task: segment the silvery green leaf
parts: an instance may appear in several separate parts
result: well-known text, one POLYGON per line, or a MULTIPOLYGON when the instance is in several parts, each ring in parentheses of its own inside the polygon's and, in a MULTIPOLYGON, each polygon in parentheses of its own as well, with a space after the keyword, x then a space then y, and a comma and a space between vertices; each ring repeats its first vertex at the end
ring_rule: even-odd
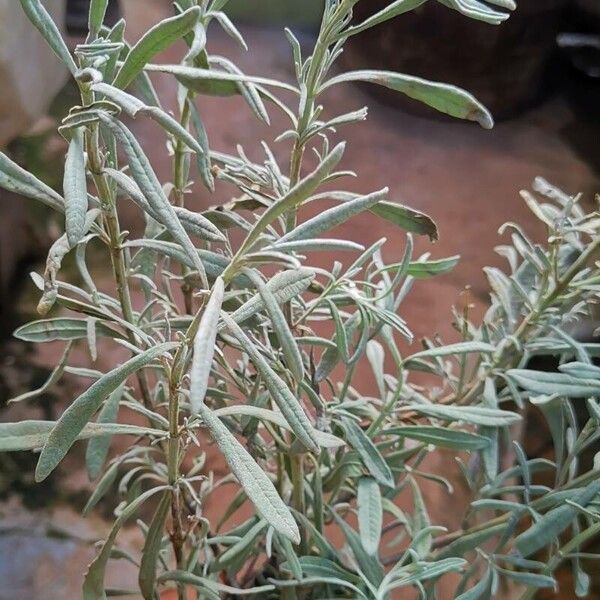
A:
POLYGON ((426 0, 396 0, 361 23, 357 25, 348 28, 340 35, 347 36, 354 35, 366 30, 388 20, 417 8, 426 2, 426 0))
POLYGON ((480 547, 486 542, 492 538, 498 537, 507 527, 506 523, 502 523, 497 525, 491 526, 471 533, 465 534, 442 549, 438 557, 442 558, 456 556, 462 556, 476 548, 480 547))
POLYGON ((301 580, 303 576, 301 565, 292 545, 289 539, 287 538, 276 535, 275 542, 281 556, 286 558, 286 567, 291 573, 293 578, 301 580))
MULTIPOLYGON (((491 8, 485 3, 478 0, 437 0, 441 3, 471 18, 492 24, 497 25, 508 19, 510 15, 506 12, 496 10, 491 8)), ((493 4, 509 10, 514 10, 517 4, 512 0, 488 0, 488 4, 493 4)))
POLYGON ((125 89, 133 82, 152 58, 192 30, 196 24, 201 14, 200 8, 192 7, 181 14, 164 20, 159 23, 146 32, 142 37, 132 48, 118 72, 113 83, 115 87, 125 89))
POLYGON ((349 419, 344 419, 343 426, 349 443, 356 451, 372 476, 382 485, 389 488, 394 487, 394 478, 390 468, 379 450, 358 424, 354 421, 349 419))
POLYGON ((309 239, 287 242, 278 241, 268 248, 284 253, 290 252, 297 253, 310 252, 314 251, 323 252, 352 251, 364 251, 364 246, 348 240, 328 239, 319 238, 317 239, 309 239))
POLYGON ((456 406, 436 404, 414 404, 409 406, 403 407, 428 416, 444 420, 453 421, 460 421, 473 424, 493 427, 509 425, 517 421, 521 420, 521 416, 515 413, 508 411, 479 406, 456 406))
POLYGON ((62 197, 51 188, 38 179, 33 175, 22 168, 0 151, 0 187, 12 192, 38 200, 50 207, 64 213, 64 201, 62 197))
POLYGON ((371 555, 377 555, 380 541, 383 521, 383 512, 381 494, 379 485, 372 477, 361 477, 358 482, 357 497, 358 521, 360 537, 363 546, 366 552, 371 555))
MULTIPOLYGON (((294 432, 282 413, 271 410, 251 405, 232 405, 215 410, 214 412, 218 417, 229 416, 248 416, 273 423, 278 426, 291 432, 294 432)), ((321 448, 338 448, 346 445, 344 440, 330 433, 324 431, 320 431, 315 429, 314 433, 318 443, 321 448)))
POLYGON ((208 386, 214 353, 219 319, 224 293, 224 281, 219 277, 213 286, 210 298, 204 310, 194 341, 193 357, 190 375, 190 400, 193 414, 198 413, 200 405, 204 400, 208 386))
POLYGON ((183 226, 189 234, 204 240, 219 242, 225 242, 226 238, 221 231, 200 213, 194 212, 182 207, 175 206, 174 210, 183 226))
POLYGON ((263 213, 250 232, 238 252, 240 256, 251 248, 268 226, 285 213, 296 208, 312 194, 341 160, 345 147, 345 143, 340 143, 324 158, 316 169, 292 188, 281 198, 277 200, 263 213))
MULTIPOLYGON (((577 508, 570 504, 563 504, 546 513, 540 518, 528 529, 516 538, 515 545, 518 551, 525 557, 530 556, 539 550, 547 546, 575 521, 578 513, 577 508)), ((579 493, 572 496, 573 503, 584 507, 594 500, 600 492, 600 480, 595 480, 579 493)))
MULTIPOLYGON (((281 271, 267 281, 267 287, 276 300, 278 304, 282 304, 291 300, 306 290, 315 278, 315 272, 306 268, 300 268, 302 269, 281 271)), ((264 303, 260 294, 256 294, 230 315, 236 323, 240 324, 247 320, 264 309, 264 303)))
MULTIPOLYGON (((14 423, 0 423, 0 451, 14 451, 38 449, 45 445, 51 433, 57 423, 53 421, 21 421, 14 423)), ((77 439, 82 440, 109 435, 160 436, 165 435, 162 431, 139 426, 119 424, 105 424, 89 423, 77 434, 77 439)))
POLYGON ((139 570, 138 580, 141 593, 145 600, 154 600, 155 596, 156 576, 157 565, 162 542, 165 524, 171 505, 171 501, 173 497, 171 490, 165 490, 162 495, 147 532, 143 549, 139 570))
POLYGON ((384 369, 385 353, 383 346, 375 340, 372 339, 368 341, 366 348, 366 355, 374 375, 380 397, 381 398, 385 398, 385 373, 384 369))
POLYGON ((489 567, 486 572, 476 584, 476 585, 465 592, 456 597, 456 600, 478 600, 482 598, 486 600, 491 599, 491 590, 492 582, 495 576, 495 572, 489 567))
POLYGON ((225 13, 221 11, 214 12, 210 12, 210 16, 214 17, 218 21, 222 28, 233 40, 237 42, 241 49, 247 51, 248 47, 241 34, 225 13))
POLYGON ((74 76, 78 69, 56 25, 40 1, 41 0, 19 0, 24 11, 31 22, 41 34, 57 56, 61 59, 74 76))
POLYGON ((83 429, 97 410, 105 398, 119 387, 128 377, 160 356, 175 347, 176 343, 165 343, 148 350, 132 358, 122 365, 106 374, 75 400, 71 404, 62 415, 51 432, 40 455, 36 469, 36 481, 42 481, 51 473, 64 457, 83 429))
POLYGON ((250 269, 246 269, 245 272, 253 282, 262 300, 271 321, 273 329, 276 335, 285 358, 285 363, 297 382, 301 382, 304 377, 304 368, 302 356, 283 312, 276 298, 258 273, 250 269))
MULTIPOLYGON (((183 250, 179 244, 155 239, 145 239, 132 240, 123 244, 124 248, 141 248, 153 250, 162 255, 167 256, 192 269, 195 268, 195 262, 187 252, 183 250)), ((203 264, 206 273, 212 278, 220 277, 230 263, 230 259, 221 254, 205 250, 196 250, 196 254, 203 264)), ((245 286, 250 285, 246 276, 239 275, 233 279, 235 282, 245 286)))
POLYGON ((172 74, 187 88, 206 95, 228 96, 238 94, 238 88, 236 84, 243 83, 262 85, 278 88, 297 93, 297 89, 293 86, 277 80, 260 77, 249 76, 239 72, 232 72, 201 68, 190 67, 182 65, 162 64, 148 64, 145 68, 151 72, 162 72, 172 74))
POLYGON ((496 566, 497 572, 501 575, 516 582, 521 585, 538 589, 547 588, 557 588, 557 583, 554 578, 549 576, 535 573, 528 573, 506 569, 496 566))
POLYGON ((362 544, 361 539, 354 529, 349 525, 332 509, 331 513, 336 523, 342 530, 358 566, 364 575, 371 584, 376 587, 380 585, 384 577, 384 571, 382 566, 377 557, 367 553, 362 544))
MULTIPOLYGON (((12 335, 17 338, 24 341, 37 343, 61 340, 65 341, 85 338, 87 334, 87 319, 59 317, 59 318, 45 319, 31 322, 19 327, 12 335)), ((109 337, 122 337, 121 333, 100 321, 96 323, 97 330, 97 334, 109 337)))
MULTIPOLYGON (((259 87, 249 82, 239 82, 235 84, 240 93, 254 114, 261 120, 270 125, 269 116, 260 94, 259 87)), ((222 57, 217 57, 213 56, 212 61, 234 75, 243 76, 243 74, 235 64, 228 60, 222 57)))
POLYGON ((184 142, 187 146, 197 154, 203 154, 204 150, 197 140, 175 119, 170 115, 159 107, 146 105, 135 97, 120 89, 105 83, 101 82, 93 85, 92 89, 96 92, 103 95, 113 102, 132 118, 136 118, 140 114, 145 115, 157 122, 165 131, 184 142))
POLYGON ((315 452, 319 452, 318 444, 316 440, 315 431, 301 404, 285 383, 275 372, 246 335, 230 316, 222 312, 222 317, 227 327, 241 345, 244 352, 248 355, 263 378, 272 398, 278 406, 297 437, 308 450, 315 452))
POLYGON ((455 256, 442 259, 411 262, 407 270, 407 274, 418 279, 425 279, 437 275, 446 273, 454 269, 460 260, 460 256, 455 256))
POLYGON ((109 467, 101 478, 94 484, 94 489, 87 502, 81 514, 85 517, 89 515, 91 511, 105 495, 116 480, 120 464, 119 462, 114 462, 109 467))
MULTIPOLYGON (((89 441, 86 451, 86 464, 90 480, 95 480, 99 475, 102 469, 109 451, 112 436, 108 435, 106 436, 94 438, 89 441)), ((111 393, 100 411, 96 422, 99 424, 112 423, 116 423, 120 404, 124 388, 124 383, 111 393)))
POLYGON ((600 379, 588 379, 576 377, 565 373, 558 373, 528 370, 524 369, 511 369, 506 374, 522 388, 534 394, 553 395, 565 396, 573 398, 586 398, 600 394, 600 379))
POLYGON ((6 401, 7 404, 17 403, 41 396, 43 394, 59 381, 66 369, 71 350, 73 346, 72 342, 68 342, 62 356, 43 385, 37 389, 31 390, 12 398, 6 401))
POLYGON ((89 566, 83 584, 83 600, 106 600, 106 596, 104 583, 106 567, 111 554, 112 549, 119 531, 125 522, 135 514, 140 506, 155 494, 168 490, 168 486, 159 486, 144 492, 128 504, 119 514, 112 528, 108 537, 103 544, 101 550, 89 566))
POLYGON ((495 351, 495 347, 488 343, 472 341, 473 342, 463 342, 437 347, 430 348, 416 353, 406 358, 406 362, 408 363, 413 360, 446 356, 474 353, 483 353, 490 354, 495 351))
POLYGON ((338 84, 347 82, 360 81, 377 84, 402 93, 427 105, 439 111, 454 117, 478 122, 484 128, 491 129, 494 124, 491 114, 476 98, 466 91, 454 86, 394 72, 386 71, 365 70, 346 73, 334 77, 325 83, 323 90, 338 84))
POLYGON ((328 578, 335 578, 353 583, 355 585, 360 585, 361 581, 360 577, 351 572, 332 560, 319 556, 301 556, 299 560, 302 570, 306 577, 319 578, 319 577, 328 578))
POLYGON ((370 208, 371 212, 397 226, 407 231, 421 235, 426 235, 433 241, 438 240, 438 231, 436 223, 426 214, 394 202, 382 201, 370 208))
POLYGON ((103 24, 108 4, 108 0, 91 0, 89 10, 88 20, 89 40, 94 41, 98 36, 103 24))
POLYGON ((382 430, 379 434, 406 437, 425 443, 434 445, 438 447, 462 450, 478 450, 489 446, 489 440, 482 436, 473 433, 440 427, 421 425, 413 426, 408 424, 407 426, 397 427, 382 430))
POLYGON ((300 535, 298 527, 289 510, 280 497, 268 476, 264 472, 256 463, 247 450, 243 447, 214 413, 202 403, 199 408, 199 413, 210 431, 212 436, 222 453, 233 473, 260 515, 279 533, 297 544, 300 540, 300 535))
POLYGON ((111 131, 122 146, 128 159, 132 177, 140 189, 156 215, 157 219, 164 225, 172 236, 183 248, 191 259, 193 266, 199 273, 202 278, 206 278, 204 267, 197 251, 179 220, 175 211, 166 196, 149 162, 138 141, 122 123, 103 114, 101 120, 111 131))
POLYGON ((194 102, 188 99, 188 104, 190 112, 191 122, 196 135, 197 140, 203 150, 202 154, 196 154, 196 160, 201 179, 209 191, 214 191, 214 179, 211 168, 211 164, 210 151, 208 137, 204 124, 197 106, 194 102))
POLYGON ((63 185, 64 192, 65 226, 67 238, 70 246, 75 247, 85 234, 85 220, 88 204, 86 173, 83 132, 80 128, 73 131, 66 158, 63 185))
POLYGON ((371 208, 386 197, 388 192, 388 187, 381 190, 355 199, 326 210, 316 216, 301 224, 285 235, 278 241, 282 243, 313 238, 343 223, 352 217, 357 215, 370 208, 371 208))

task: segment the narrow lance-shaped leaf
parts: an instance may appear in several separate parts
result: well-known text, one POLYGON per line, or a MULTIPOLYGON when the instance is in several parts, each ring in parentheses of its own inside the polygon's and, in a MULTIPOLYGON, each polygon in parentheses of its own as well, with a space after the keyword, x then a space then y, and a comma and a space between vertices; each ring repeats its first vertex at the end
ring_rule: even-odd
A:
POLYGON ((56 25, 40 1, 41 0, 20 0, 21 5, 28 18, 45 39, 55 53, 64 63, 74 76, 78 69, 56 25))
POLYGON ((466 91, 454 86, 394 72, 370 70, 345 73, 332 78, 323 87, 323 90, 340 83, 359 81, 377 84, 402 93, 448 115, 459 118, 478 122, 484 128, 491 129, 494 123, 491 114, 476 98, 466 91))
POLYGON ((438 240, 438 231, 436 223, 426 214, 398 203, 386 201, 381 201, 369 209, 372 213, 407 231, 421 235, 427 235, 433 241, 438 240))
POLYGON ((280 497, 268 476, 264 472, 256 463, 248 452, 229 431, 225 425, 202 403, 199 408, 199 412, 231 469, 260 515, 278 532, 297 544, 300 540, 300 534, 297 525, 288 508, 280 497))
POLYGON ((132 48, 117 74, 114 81, 114 86, 123 89, 127 88, 142 71, 147 63, 156 55, 189 32, 193 29, 201 13, 200 7, 192 7, 179 15, 163 20, 146 32, 138 42, 132 48))
POLYGON ((428 0, 396 0, 378 12, 359 24, 348 28, 340 35, 347 36, 354 35, 359 33, 402 14, 411 11, 425 3, 428 0))
POLYGON ((54 427, 40 455, 35 474, 36 481, 42 481, 51 473, 64 457, 81 432, 107 396, 117 389, 128 377, 174 347, 177 343, 165 343, 148 350, 132 358, 127 362, 106 374, 97 381, 68 407, 54 427))
POLYGON ((60 195, 33 175, 22 168, 0 151, 0 187, 14 193, 26 196, 39 201, 52 208, 64 213, 64 200, 60 195))
POLYGON ((354 529, 347 524, 343 518, 339 516, 335 510, 331 510, 332 515, 337 524, 343 532, 354 557, 359 567, 369 581, 375 586, 379 586, 384 577, 384 570, 378 558, 366 552, 359 536, 354 529))
POLYGON ((129 130, 120 122, 107 115, 102 115, 101 119, 113 133, 123 148, 128 158, 132 177, 137 184, 158 218, 159 222, 165 226, 173 237, 183 248, 189 256, 195 268, 203 279, 203 283, 208 287, 205 270, 197 251, 179 220, 173 207, 168 200, 158 179, 139 143, 129 130))
POLYGON ((372 477, 361 477, 358 483, 357 502, 359 531, 362 544, 368 554, 375 555, 378 553, 383 519, 383 509, 380 489, 378 483, 372 477))
POLYGON ((524 369, 511 369, 506 374, 522 388, 535 394, 554 395, 567 396, 573 398, 588 398, 596 395, 600 395, 600 379, 594 379, 580 378, 564 373, 558 373, 538 371, 532 371, 524 369))
MULTIPOLYGON (((112 438, 112 436, 108 435, 90 440, 86 450, 86 464, 90 480, 96 479, 99 475, 106 460, 112 438)), ((98 415, 97 423, 101 424, 106 423, 115 423, 117 420, 121 398, 122 398, 124 385, 122 384, 113 393, 112 391, 98 415)))
POLYGON ((381 435, 389 435, 405 437, 425 443, 434 445, 438 447, 462 450, 478 450, 487 447, 490 443, 488 439, 480 435, 468 432, 455 430, 447 428, 422 425, 413 426, 407 425, 408 426, 395 427, 381 431, 381 435))
POLYGON ((304 374, 304 370, 302 356, 282 310, 278 304, 277 300, 259 274, 251 269, 245 269, 244 271, 253 282, 261 297, 271 320, 273 328, 285 357, 286 366, 290 369, 297 383, 303 380, 304 374))
POLYGON ((224 293, 224 281, 219 277, 215 282, 208 302, 204 310, 194 341, 193 359, 191 369, 190 399, 193 414, 198 413, 200 406, 203 402, 207 391, 214 353, 219 319, 224 293))
MULTIPOLYGON (((437 0, 442 4, 459 12, 471 18, 492 24, 497 25, 508 19, 510 15, 508 13, 499 11, 492 8, 483 2, 476 0, 437 0)), ((512 0, 489 0, 490 3, 513 11, 516 7, 516 3, 512 0)))
POLYGON ((71 247, 75 247, 85 234, 85 220, 88 204, 86 173, 83 131, 78 128, 73 131, 66 158, 63 183, 65 208, 65 226, 68 242, 71 247))
POLYGON ((388 192, 388 188, 383 188, 382 190, 357 198, 349 202, 338 205, 322 212, 318 215, 301 224, 278 240, 282 243, 310 238, 314 238, 327 231, 343 223, 352 217, 359 214, 373 206, 384 199, 388 192))
POLYGON ((172 494, 171 490, 165 490, 158 505, 147 533, 143 549, 138 578, 140 589, 145 600, 154 600, 155 596, 155 592, 157 565, 164 529, 165 522, 171 505, 172 494))
POLYGON ((93 85, 92 89, 96 92, 101 94, 116 104, 127 114, 132 118, 136 118, 140 114, 145 115, 157 122, 168 133, 181 140, 191 149, 198 154, 203 154, 204 150, 195 138, 174 118, 159 107, 146 105, 134 96, 118 88, 108 84, 101 82, 93 85))
MULTIPOLYGON (((37 449, 43 447, 47 441, 51 432, 57 426, 55 421, 44 421, 30 420, 13 423, 0 423, 0 450, 5 452, 37 449)), ((78 434, 77 439, 82 440, 110 435, 156 436, 160 437, 164 435, 163 431, 140 426, 111 423, 89 423, 78 434)))
MULTIPOLYGON (((279 304, 282 304, 289 301, 307 289, 315 277, 315 272, 306 268, 283 271, 278 273, 268 281, 266 285, 279 304)), ((247 320, 265 308, 261 294, 257 294, 230 315, 235 322, 240 324, 247 320)))
POLYGON ((448 356, 473 353, 485 353, 490 354, 495 351, 495 347, 488 343, 472 341, 473 342, 462 342, 439 347, 430 348, 416 353, 406 358, 406 362, 410 362, 411 360, 436 357, 448 356))
MULTIPOLYGON (((13 336, 18 339, 25 341, 38 343, 55 341, 60 340, 65 341, 85 338, 87 333, 87 319, 60 317, 56 318, 39 320, 28 323, 20 327, 14 331, 13 336)), ((124 337, 116 329, 112 329, 109 325, 102 322, 96 322, 96 334, 108 337, 124 337)))
POLYGON ((91 0, 89 10, 88 21, 89 41, 94 41, 98 36, 102 27, 108 5, 108 0, 91 0))
POLYGON ((495 427, 509 425, 517 421, 521 420, 521 416, 516 413, 508 411, 479 406, 454 406, 438 404, 415 404, 407 406, 403 406, 402 410, 411 410, 432 417, 450 421, 461 421, 478 425, 495 427))
MULTIPOLYGON (((177 217, 188 234, 210 241, 224 242, 226 239, 216 226, 199 213, 192 212, 182 207, 174 206, 173 207, 177 217)), ((109 168, 105 168, 104 173, 114 180, 118 187, 126 194, 143 210, 156 221, 161 222, 161 217, 152 207, 135 181, 122 172, 109 168)))
POLYGON ((106 567, 109 559, 118 533, 125 522, 133 516, 140 507, 150 498, 156 494, 169 489, 167 486, 159 486, 143 493, 130 503, 122 510, 114 523, 109 535, 95 559, 90 564, 83 583, 83 600, 106 600, 107 596, 105 590, 104 582, 106 567))
MULTIPOLYGON (((572 524, 578 513, 577 508, 571 504, 563 504, 545 514, 532 526, 516 538, 515 545, 519 552, 525 557, 529 556, 548 545, 572 524)), ((600 492, 600 480, 596 480, 578 494, 571 497, 574 504, 584 507, 594 500, 600 492)))
POLYGON ((246 335, 230 316, 222 312, 222 317, 227 327, 237 339, 245 353, 247 353, 257 369, 261 374, 271 395, 298 438, 307 449, 314 452, 319 451, 314 429, 297 397, 292 393, 285 383, 275 372, 246 335))
POLYGON ((394 478, 390 468, 376 446, 356 422, 349 419, 344 419, 343 425, 349 443, 356 451, 371 474, 379 483, 389 488, 394 486, 394 478))
POLYGON ((262 215, 249 234, 237 254, 241 255, 251 247, 270 224, 285 213, 294 209, 310 196, 341 160, 345 147, 345 143, 340 143, 328 154, 314 171, 302 180, 280 199, 275 201, 262 215))

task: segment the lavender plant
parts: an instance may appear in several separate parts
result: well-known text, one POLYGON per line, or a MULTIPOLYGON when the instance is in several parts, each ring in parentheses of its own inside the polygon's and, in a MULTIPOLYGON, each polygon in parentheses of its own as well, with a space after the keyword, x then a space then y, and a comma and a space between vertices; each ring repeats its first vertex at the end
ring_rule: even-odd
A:
MULTIPOLYGON (((287 29, 295 73, 294 83, 247 75, 228 59, 208 52, 208 26, 220 26, 244 49, 245 40, 223 11, 228 0, 178 0, 173 17, 160 22, 131 47, 125 40, 125 21, 108 30, 103 24, 107 0, 91 0, 88 38, 71 53, 39 0, 20 0, 26 14, 72 73, 82 99, 64 118, 59 130, 68 143, 62 194, 58 193, 0 153, 0 186, 44 203, 64 217, 65 233, 51 247, 44 273, 31 275, 40 292, 39 319, 17 329, 16 338, 35 343, 64 340, 66 351, 45 385, 12 401, 30 401, 69 373, 93 382, 56 420, 0 424, 0 450, 40 450, 35 479, 48 478, 77 440, 87 440, 86 463, 95 488, 83 512, 88 513, 116 487, 124 500, 116 507, 114 524, 85 575, 83 598, 97 600, 125 593, 104 586, 108 560, 128 557, 118 550, 119 530, 143 508, 153 507, 152 519, 138 523, 146 539, 139 565, 139 589, 146 600, 153 600, 166 588, 176 588, 181 600, 192 589, 197 597, 391 599, 399 588, 414 588, 421 598, 436 598, 440 579, 452 572, 459 582, 453 597, 465 600, 497 597, 503 579, 523 586, 523 600, 542 588, 555 586, 554 572, 564 561, 572 564, 578 596, 587 594, 590 579, 580 567, 587 543, 600 533, 598 470, 578 460, 600 438, 600 368, 592 363, 600 345, 576 340, 573 327, 589 313, 600 292, 599 213, 586 213, 578 201, 539 179, 522 197, 548 231, 547 244, 534 243, 516 223, 501 230, 510 243, 497 249, 508 261, 508 271, 488 268, 492 300, 482 323, 471 322, 468 309, 454 315, 460 343, 425 340, 423 349, 404 356, 402 342, 412 342, 411 330, 398 313, 414 281, 452 270, 458 259, 414 256, 412 235, 438 236, 431 217, 395 202, 386 188, 361 196, 345 190, 338 130, 366 118, 366 108, 340 115, 323 108, 320 96, 331 87, 360 80, 394 89, 447 114, 492 128, 492 116, 472 95, 452 86, 380 70, 339 73, 334 68, 347 39, 424 4, 426 0, 396 0, 361 24, 351 20, 355 0, 325 0, 320 30, 310 56, 305 56, 294 33, 287 29), (269 111, 283 111, 289 127, 263 146, 264 163, 253 162, 239 146, 235 155, 210 150, 210 123, 204 123, 198 98, 241 95, 255 117, 269 123, 269 111), (431 522, 420 486, 427 480, 451 488, 443 473, 428 473, 425 457, 437 450, 453 451, 472 495, 460 530, 447 531, 431 522), (365 211, 408 232, 402 260, 388 265, 382 258, 383 239, 365 249, 359 241, 327 237, 332 228, 365 211), (173 166, 172 182, 162 184, 127 122, 137 118, 152 118, 164 131, 173 166), (554 444, 553 459, 526 456, 519 439, 521 415, 527 404, 535 404, 547 420, 554 444), (68 366, 72 345, 86 343, 95 361, 97 339, 129 350, 132 358, 106 373, 68 366), (97 289, 85 258, 89 245, 110 256, 115 294, 97 289), (235 188, 234 198, 216 209, 194 212, 185 207, 187 196, 212 192, 218 184, 235 188), (168 73, 179 91, 176 117, 162 108, 149 74, 168 73), (146 226, 142 239, 134 239, 118 225, 121 205, 134 201, 146 226), (203 507, 232 482, 240 488, 217 522, 208 520, 203 507), (181 38, 189 48, 181 64, 153 64, 154 55, 181 38), (349 259, 327 270, 310 265, 314 251, 346 252, 349 259), (357 366, 367 361, 377 388, 368 398, 355 389, 357 366), (221 478, 207 469, 205 447, 216 444, 230 471, 221 478), (557 372, 539 372, 525 368, 536 355, 552 355, 560 363, 557 372), (80 275, 75 282, 61 279, 61 261, 72 252, 80 275), (112 437, 132 435, 129 449, 108 459, 112 437), (329 200, 335 205, 300 220, 301 207, 329 200), (225 525, 249 502, 253 515, 232 528, 225 525), (402 493, 413 499, 413 512, 401 511, 395 502, 402 493), (336 527, 345 538, 344 548, 336 548, 328 535, 336 527), (552 474, 554 486, 536 484, 539 472, 552 474), (413 374, 425 372, 434 385, 418 385, 413 374), (133 426, 117 419, 120 410, 140 423, 133 426), (400 533, 383 545, 382 532, 400 533)), ((515 7, 512 0, 438 0, 469 17, 499 25, 515 7)))

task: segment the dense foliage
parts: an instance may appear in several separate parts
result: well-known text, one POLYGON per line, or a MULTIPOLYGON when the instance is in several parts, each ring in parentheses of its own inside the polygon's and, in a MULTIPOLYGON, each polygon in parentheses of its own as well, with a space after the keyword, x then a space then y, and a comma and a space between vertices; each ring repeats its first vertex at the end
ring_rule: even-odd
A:
MULTIPOLYGON (((19 327, 16 337, 34 343, 65 340, 65 353, 45 386, 12 401, 32 400, 67 373, 93 381, 55 422, 27 421, 0 425, 0 450, 40 449, 36 480, 48 477, 77 440, 87 440, 86 465, 96 484, 85 513, 116 488, 122 496, 112 528, 85 576, 83 598, 97 600, 119 593, 104 587, 108 559, 134 560, 139 566, 139 589, 147 600, 169 587, 194 589, 200 599, 246 595, 258 598, 391 598, 395 589, 411 587, 423 598, 435 598, 440 578, 453 572, 460 600, 497 597, 503 579, 524 586, 523 598, 531 598, 538 588, 555 586, 553 575, 564 560, 572 563, 578 595, 586 595, 590 580, 581 567, 586 542, 600 533, 598 471, 578 458, 600 438, 600 367, 593 364, 600 345, 576 341, 574 327, 588 316, 600 289, 600 269, 593 256, 600 244, 598 213, 586 214, 578 201, 539 179, 523 198, 548 231, 547 244, 534 243, 516 223, 501 230, 509 244, 497 249, 507 259, 508 269, 486 268, 492 300, 482 323, 472 323, 468 307, 454 315, 460 343, 425 340, 424 349, 405 355, 411 329, 398 313, 414 281, 451 270, 459 259, 413 256, 412 235, 438 236, 434 222, 426 215, 394 202, 386 188, 363 196, 344 190, 344 143, 332 141, 345 126, 367 118, 366 108, 342 116, 323 108, 320 95, 333 86, 360 80, 394 89, 449 115, 493 126, 489 112, 464 90, 397 73, 379 71, 333 72, 347 38, 422 5, 426 0, 397 0, 361 24, 352 21, 353 0, 325 0, 321 29, 308 57, 292 32, 286 29, 296 74, 293 84, 244 74, 225 57, 210 54, 206 40, 210 25, 220 26, 244 49, 245 41, 223 11, 228 0, 178 0, 174 16, 156 25, 131 47, 125 40, 124 20, 109 30, 103 26, 106 0, 91 1, 88 39, 71 54, 39 0, 20 0, 27 15, 71 72, 81 93, 81 103, 66 115, 59 130, 68 143, 62 194, 56 192, 0 154, 0 185, 64 213, 65 234, 52 245, 44 274, 32 276, 42 295, 38 308, 42 319, 19 327), (262 148, 264 163, 254 163, 240 147, 234 156, 209 149, 210 123, 203 123, 198 97, 241 95, 254 115, 268 123, 270 111, 283 111, 290 127, 262 148), (453 453, 471 493, 470 505, 452 508, 463 512, 462 529, 448 532, 431 522, 421 486, 428 481, 452 490, 445 473, 428 472, 428 457, 437 450, 453 453), (365 249, 359 241, 327 237, 334 227, 366 211, 407 231, 404 257, 392 265, 382 259, 384 239, 365 249), (127 124, 131 118, 151 118, 164 129, 173 165, 173 181, 163 185, 127 124), (553 459, 526 456, 520 441, 523 409, 531 402, 545 415, 554 444, 553 459), (72 344, 88 344, 93 363, 98 339, 129 349, 132 358, 106 373, 68 366, 72 344), (153 508, 153 518, 140 526, 146 539, 140 560, 117 551, 119 530, 144 504, 153 508), (115 295, 97 289, 85 259, 88 244, 110 256, 115 295), (207 193, 221 185, 236 189, 231 200, 218 208, 195 213, 184 206, 190 194, 207 193), (162 108, 149 74, 169 73, 178 89, 176 118, 162 108), (146 224, 143 239, 133 239, 119 227, 119 207, 133 200, 146 224), (223 508, 219 522, 210 522, 202 509, 229 484, 240 484, 235 500, 223 508), (189 46, 181 64, 153 64, 152 57, 180 38, 189 46), (221 478, 207 469, 204 448, 215 443, 231 471, 221 478), (358 391, 357 366, 367 360, 377 386, 368 397, 358 391), (310 265, 314 251, 343 253, 348 259, 325 270, 310 265), (526 367, 538 355, 552 355, 560 365, 555 372, 537 372, 526 367), (70 282, 61 280, 61 261, 73 251, 80 276, 70 282), (108 459, 112 435, 132 435, 128 450, 108 459), (301 206, 329 205, 309 219, 299 219, 301 206), (401 494, 411 499, 412 511, 401 510, 395 502, 401 494), (254 514, 245 521, 236 515, 249 500, 254 514), (335 529, 346 539, 340 550, 328 534, 335 529), (555 481, 551 487, 535 482, 540 472, 555 481), (133 412, 146 426, 125 424, 133 412)), ((438 0, 469 17, 499 25, 515 7, 512 0, 438 0)))

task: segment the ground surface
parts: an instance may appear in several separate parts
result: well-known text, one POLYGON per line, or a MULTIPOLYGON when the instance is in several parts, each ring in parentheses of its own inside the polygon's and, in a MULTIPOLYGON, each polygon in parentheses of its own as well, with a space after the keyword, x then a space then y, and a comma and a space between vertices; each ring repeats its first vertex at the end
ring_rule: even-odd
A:
MULTIPOLYGON (((496 232, 503 221, 516 221, 537 234, 541 233, 517 193, 540 174, 570 193, 583 192, 589 201, 600 187, 598 153, 591 143, 599 134, 576 117, 565 97, 557 96, 519 118, 486 132, 475 125, 424 119, 384 107, 356 87, 337 88, 327 99, 328 114, 342 113, 370 104, 368 122, 340 132, 339 137, 349 141, 343 167, 356 170, 360 178, 347 184, 356 191, 366 192, 389 185, 392 198, 432 215, 440 225, 440 241, 433 246, 421 239, 417 248, 436 257, 460 254, 464 258, 454 272, 437 280, 416 285, 401 311, 418 337, 438 333, 451 337, 450 308, 466 285, 472 285, 474 296, 480 306, 486 302, 486 284, 480 269, 486 264, 503 264, 492 250, 500 241, 496 232)), ((0 523, 1 600, 59 599, 77 597, 83 568, 91 553, 87 541, 105 528, 104 522, 82 523, 71 511, 54 510, 41 516, 22 512, 12 502, 2 510, 5 519, 0 523), (45 524, 64 525, 66 519, 69 528, 78 532, 79 540, 47 539, 45 524), (15 528, 15 523, 30 525, 15 528)), ((200 105, 213 149, 230 152, 240 143, 251 157, 258 158, 256 139, 270 142, 285 128, 282 119, 272 110, 273 130, 264 127, 237 99, 201 100, 200 105)), ((235 49, 230 39, 215 31, 211 41, 211 51, 232 57, 247 73, 290 78, 290 55, 282 31, 246 28, 244 32, 253 53, 243 54, 235 49)), ((372 218, 355 220, 335 233, 367 244, 388 236, 387 259, 400 258, 404 247, 404 236, 386 227, 384 223, 372 218)), ((128 34, 130 41, 168 12, 168 1, 126 0, 126 13, 137 17, 129 21, 128 34)), ((163 182, 170 179, 170 164, 165 157, 163 136, 151 122, 140 120, 133 125, 163 182)), ((63 469, 62 497, 82 501, 78 494, 88 488, 77 456, 63 469)), ((32 361, 43 367, 52 364, 61 349, 46 345, 36 357, 23 356, 23 347, 12 345, 5 360, 22 365, 32 361)), ((448 510, 448 498, 431 498, 435 522, 451 525, 458 519, 458 511, 448 510)), ((198 187, 190 200, 193 208, 202 208, 228 199, 223 188, 211 196, 198 187)), ((167 107, 173 108, 175 88, 169 77, 159 76, 156 83, 167 107)), ((110 574, 115 587, 135 585, 131 570, 115 565, 110 574)), ((124 218, 124 228, 140 231, 140 215, 133 208, 124 218)), ((96 368, 107 369, 121 358, 101 354, 96 368)), ((160 58, 165 61, 177 61, 182 48, 176 47, 160 58)), ((277 155, 285 156, 287 146, 271 144, 277 155)), ((61 389, 66 396, 73 393, 74 384, 61 389)), ((24 300, 23 311, 31 309, 24 300)))

